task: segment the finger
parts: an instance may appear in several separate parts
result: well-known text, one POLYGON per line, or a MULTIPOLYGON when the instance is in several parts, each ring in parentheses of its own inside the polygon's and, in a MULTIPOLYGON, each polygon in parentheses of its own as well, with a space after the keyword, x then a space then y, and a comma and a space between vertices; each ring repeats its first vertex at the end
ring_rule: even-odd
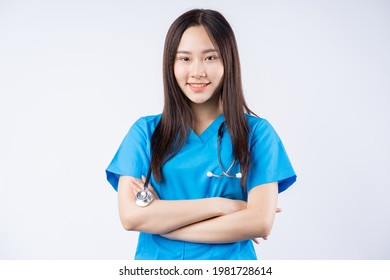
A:
POLYGON ((138 187, 139 186, 137 186, 132 182, 131 181, 130 187, 132 194, 133 192, 134 197, 136 197, 139 191, 140 191, 138 187))
POLYGON ((260 243, 258 239, 259 238, 252 238, 252 241, 257 244, 261 244, 260 243))
MULTIPOLYGON (((143 174, 141 177, 142 179, 142 181, 145 185, 146 179, 146 178, 143 174)), ((150 189, 154 189, 153 188, 150 182, 148 184, 148 188, 150 189)))
POLYGON ((143 187, 142 186, 142 184, 138 179, 134 178, 131 180, 131 184, 136 187, 139 188, 143 187))
POLYGON ((137 194, 141 191, 143 190, 133 185, 132 190, 133 193, 136 198, 137 196, 137 194))
POLYGON ((131 177, 131 180, 138 185, 143 187, 144 183, 143 181, 137 178, 133 177, 131 177))
POLYGON ((137 191, 137 192, 142 190, 143 188, 144 187, 135 181, 131 181, 131 184, 130 185, 133 190, 137 191))

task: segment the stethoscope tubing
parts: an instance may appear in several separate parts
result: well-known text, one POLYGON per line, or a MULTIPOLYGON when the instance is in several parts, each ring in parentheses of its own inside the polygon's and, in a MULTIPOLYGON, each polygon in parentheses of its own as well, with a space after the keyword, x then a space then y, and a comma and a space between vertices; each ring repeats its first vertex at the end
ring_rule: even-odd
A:
POLYGON ((218 162, 222 172, 222 174, 215 174, 209 171, 207 174, 208 177, 214 177, 219 178, 223 177, 234 178, 241 178, 242 176, 242 174, 240 172, 235 174, 229 174, 229 172, 236 162, 235 158, 227 169, 225 171, 221 158, 221 142, 223 131, 223 129, 225 125, 225 121, 223 122, 222 122, 218 130, 217 140, 218 162))

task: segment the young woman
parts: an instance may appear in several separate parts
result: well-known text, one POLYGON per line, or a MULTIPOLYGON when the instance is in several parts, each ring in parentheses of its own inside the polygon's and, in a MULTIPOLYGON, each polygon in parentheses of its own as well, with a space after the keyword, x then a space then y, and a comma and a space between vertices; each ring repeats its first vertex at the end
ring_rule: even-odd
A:
POLYGON ((253 244, 257 237, 266 239, 270 233, 277 208, 278 193, 283 191, 296 181, 296 176, 280 139, 270 124, 264 119, 255 116, 245 103, 241 82, 240 63, 234 34, 229 24, 221 14, 215 11, 198 9, 186 12, 174 21, 166 36, 163 61, 163 72, 165 100, 162 114, 140 118, 130 129, 106 171, 108 180, 118 193, 120 219, 125 229, 140 232, 135 259, 257 259, 253 244), (151 202, 145 200, 146 191, 155 198, 151 202))

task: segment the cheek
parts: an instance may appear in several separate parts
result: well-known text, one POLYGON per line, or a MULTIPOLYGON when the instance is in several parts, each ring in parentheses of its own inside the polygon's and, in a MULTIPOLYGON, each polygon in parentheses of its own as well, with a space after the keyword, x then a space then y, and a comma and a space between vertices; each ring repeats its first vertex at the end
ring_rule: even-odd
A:
POLYGON ((187 80, 186 79, 186 72, 184 68, 176 65, 174 67, 174 74, 177 81, 187 80))
POLYGON ((220 66, 214 68, 212 74, 213 72, 213 78, 220 80, 222 80, 224 75, 224 68, 221 64, 220 66))
POLYGON ((224 68, 222 67, 219 73, 221 81, 223 79, 224 75, 224 68))

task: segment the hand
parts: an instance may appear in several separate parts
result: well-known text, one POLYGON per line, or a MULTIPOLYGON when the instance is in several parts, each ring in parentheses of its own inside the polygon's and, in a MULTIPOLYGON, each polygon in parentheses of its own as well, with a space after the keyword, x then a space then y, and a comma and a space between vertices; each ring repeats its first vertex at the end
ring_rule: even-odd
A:
MULTIPOLYGON (((257 244, 260 244, 259 238, 253 238, 252 241, 257 244)), ((276 208, 276 213, 278 213, 282 212, 282 208, 276 208)), ((270 236, 267 236, 262 238, 264 240, 268 240, 268 237, 270 236)))
MULTIPOLYGON (((131 177, 131 183, 130 188, 131 186, 134 195, 136 196, 138 192, 144 190, 144 184, 146 180, 146 179, 142 174, 142 180, 141 180, 137 178, 131 177)), ((160 199, 157 193, 154 189, 150 183, 149 182, 147 191, 151 192, 156 200, 160 199)))

